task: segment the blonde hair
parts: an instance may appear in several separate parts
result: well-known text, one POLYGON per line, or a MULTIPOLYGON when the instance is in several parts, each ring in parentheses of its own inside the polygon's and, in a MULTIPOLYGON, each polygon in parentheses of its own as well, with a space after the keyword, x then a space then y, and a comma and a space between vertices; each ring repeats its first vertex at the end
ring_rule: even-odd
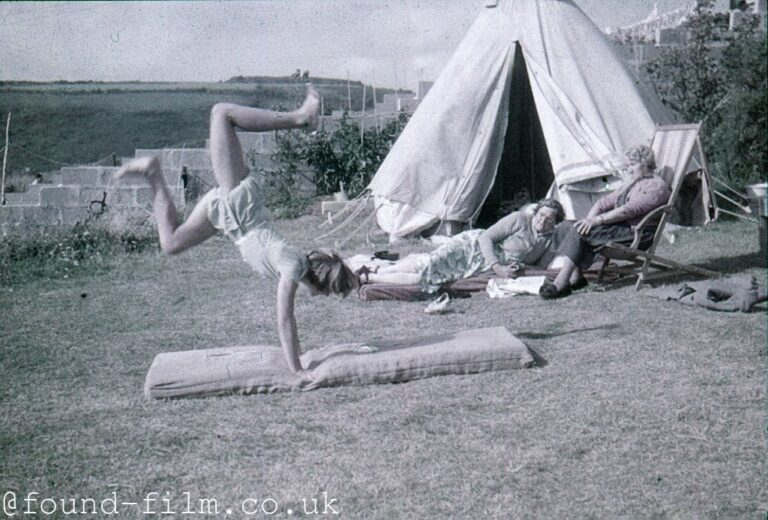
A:
POLYGON ((655 155, 652 149, 645 145, 638 145, 628 149, 625 154, 626 158, 632 163, 642 163, 650 172, 656 169, 655 155))
POLYGON ((351 292, 359 288, 359 280, 357 276, 336 252, 325 250, 314 250, 307 253, 308 266, 307 279, 315 286, 322 291, 341 295, 345 297, 351 292))

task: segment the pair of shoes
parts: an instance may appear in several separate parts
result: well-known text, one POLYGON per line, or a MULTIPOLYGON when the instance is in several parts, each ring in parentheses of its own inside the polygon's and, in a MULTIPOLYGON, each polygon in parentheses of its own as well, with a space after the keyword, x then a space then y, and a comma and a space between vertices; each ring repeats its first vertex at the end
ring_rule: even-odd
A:
POLYGON ((370 283, 369 279, 369 275, 378 271, 378 267, 372 269, 365 265, 364 265, 355 271, 355 273, 358 277, 360 284, 366 284, 370 283))
POLYGON ((572 291, 570 284, 566 286, 560 290, 551 282, 545 281, 539 290, 539 294, 541 298, 546 300, 553 299, 562 298, 571 295, 572 291))
POLYGON ((450 300, 449 294, 446 291, 437 298, 428 304, 424 312, 428 314, 438 314, 444 312, 450 300))
POLYGON ((587 280, 584 276, 581 276, 578 280, 570 285, 571 289, 574 291, 587 287, 589 284, 587 280))

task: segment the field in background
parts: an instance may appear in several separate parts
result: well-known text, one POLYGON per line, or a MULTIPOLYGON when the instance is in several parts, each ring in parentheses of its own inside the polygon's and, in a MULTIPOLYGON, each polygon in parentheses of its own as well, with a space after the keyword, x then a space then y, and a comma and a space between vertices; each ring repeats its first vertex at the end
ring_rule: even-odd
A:
MULTIPOLYGON (((305 81, 279 78, 264 78, 240 82, 200 83, 0 83, 0 113, 4 132, 7 113, 11 112, 11 146, 9 150, 7 172, 21 172, 28 167, 34 172, 54 171, 65 165, 89 164, 98 161, 108 165, 114 152, 118 158, 133 156, 135 148, 202 147, 208 135, 208 121, 210 109, 216 102, 223 101, 276 109, 293 109, 302 102, 305 91, 305 81)), ((325 112, 348 107, 346 81, 310 78, 322 93, 325 112)), ((355 81, 350 89, 353 109, 359 110, 362 105, 362 85, 355 81)), ((372 108, 372 89, 367 86, 366 104, 372 108)), ((377 89, 377 100, 392 90, 377 89)))
MULTIPOLYGON (((433 378, 402 384, 334 388, 305 393, 151 402, 142 399, 143 377, 158 352, 260 343, 277 344, 274 285, 251 274, 231 244, 219 237, 181 256, 169 258, 153 253, 115 258, 109 271, 56 280, 41 279, 0 289, 2 342, 0 348, 0 489, 44 496, 103 499, 115 492, 121 500, 138 502, 154 491, 167 499, 172 510, 183 511, 187 492, 192 499, 217 498, 221 513, 248 498, 277 500, 282 519, 286 510, 301 511, 301 499, 333 499, 345 518, 764 518, 768 507, 768 478, 766 474, 766 304, 751 313, 719 313, 652 299, 628 286, 602 291, 591 288, 563 300, 546 302, 532 296, 493 301, 483 294, 453 302, 450 314, 426 316, 423 303, 381 302, 301 296, 296 306, 303 349, 369 338, 406 337, 505 324, 545 360, 535 369, 433 378)), ((765 283, 765 259, 759 256, 756 226, 724 221, 707 228, 679 230, 674 247, 664 241, 659 252, 726 273, 750 273, 765 283)), ((317 246, 319 215, 278 222, 277 226, 303 249, 317 246)), ((389 246, 353 237, 342 254, 367 253, 389 246)), ((414 241, 398 247, 401 254, 427 247, 414 241)), ((147 518, 132 507, 121 518, 147 518)))

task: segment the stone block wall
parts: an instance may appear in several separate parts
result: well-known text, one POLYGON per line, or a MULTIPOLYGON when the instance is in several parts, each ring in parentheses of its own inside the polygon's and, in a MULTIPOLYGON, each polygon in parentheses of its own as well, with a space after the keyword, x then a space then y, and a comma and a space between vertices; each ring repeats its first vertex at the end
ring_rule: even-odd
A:
MULTIPOLYGON (((186 178, 181 179, 181 184, 187 186, 186 195, 188 201, 192 201, 216 185, 216 181, 212 169, 209 150, 209 143, 206 141, 206 148, 172 149, 137 149, 135 153, 136 157, 156 156, 160 158, 162 167, 170 184, 170 176, 179 177, 185 174, 186 178)), ((275 149, 274 132, 237 132, 244 155, 244 159, 247 167, 252 168, 271 169, 276 166, 270 157, 275 149)))
MULTIPOLYGON (((146 222, 151 211, 150 193, 145 181, 139 177, 128 177, 119 182, 114 181, 113 176, 118 168, 114 167, 77 166, 61 168, 61 185, 43 184, 30 186, 27 192, 6 194, 6 205, 0 207, 0 234, 34 234, 54 229, 67 229, 91 219, 103 220, 109 227, 122 228, 140 222, 146 222)), ((185 209, 184 191, 179 175, 167 171, 166 178, 174 201, 181 212, 185 209)))
MULTIPOLYGON (((6 194, 6 205, 0 206, 0 235, 37 233, 56 228, 65 229, 90 219, 105 220, 111 228, 124 228, 146 222, 151 213, 151 195, 146 183, 140 176, 128 176, 117 183, 112 176, 119 168, 100 166, 77 166, 63 168, 53 176, 55 184, 30 185, 27 192, 6 194)), ((159 157, 164 175, 179 213, 184 214, 188 202, 192 202, 216 184, 213 173, 208 149, 193 148, 192 149, 136 149, 135 158, 151 156, 159 157)), ((238 133, 245 156, 246 166, 268 170, 276 166, 270 158, 275 148, 274 132, 259 133, 242 132, 238 133)), ((123 164, 132 158, 122 158, 123 164)))

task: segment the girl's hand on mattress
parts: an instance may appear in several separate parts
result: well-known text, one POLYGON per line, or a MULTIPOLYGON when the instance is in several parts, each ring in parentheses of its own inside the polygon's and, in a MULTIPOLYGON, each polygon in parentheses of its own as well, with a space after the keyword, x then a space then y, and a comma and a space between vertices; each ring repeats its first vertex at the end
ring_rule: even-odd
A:
POLYGON ((294 373, 305 382, 310 383, 314 381, 313 377, 312 376, 312 372, 309 370, 303 369, 296 372, 294 373))

